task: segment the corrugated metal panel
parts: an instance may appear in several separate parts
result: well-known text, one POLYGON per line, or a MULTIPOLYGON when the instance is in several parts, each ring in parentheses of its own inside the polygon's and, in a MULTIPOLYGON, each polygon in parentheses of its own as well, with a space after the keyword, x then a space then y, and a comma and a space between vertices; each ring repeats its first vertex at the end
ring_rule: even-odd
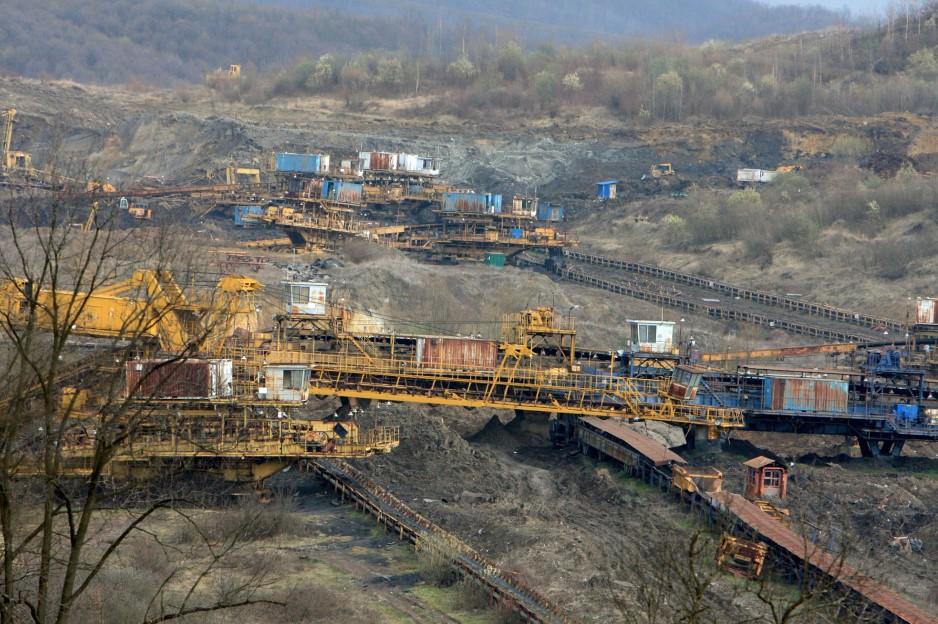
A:
POLYGON ((126 392, 140 399, 193 398, 214 398, 231 396, 232 365, 231 360, 190 360, 171 362, 164 360, 135 360, 126 363, 125 372, 126 392))
POLYGON ((353 183, 341 181, 334 183, 332 193, 332 199, 339 202, 354 204, 361 202, 363 190, 363 185, 359 183, 353 183))
POLYGON ((411 172, 416 172, 422 169, 417 156, 418 155, 401 153, 398 156, 398 169, 401 170, 411 172))
POLYGON ((357 163, 357 167, 359 171, 369 170, 371 167, 370 152, 359 152, 359 155, 357 163))
POLYGON ((580 421, 608 434, 614 438, 620 440, 658 466, 670 463, 685 464, 685 460, 662 444, 623 425, 613 420, 605 420, 594 417, 585 417, 580 421))
POLYGON ((287 191, 288 195, 294 196, 300 194, 303 189, 304 178, 294 176, 287 179, 287 191))
POLYGON ((287 153, 276 153, 276 171, 280 172, 297 173, 317 173, 323 171, 323 165, 328 169, 328 156, 319 154, 309 154, 287 153))
POLYGON ((417 343, 417 360, 420 365, 431 367, 453 368, 494 369, 498 362, 498 343, 494 341, 468 338, 440 337, 419 337, 417 343))
POLYGON ((381 152, 361 152, 360 155, 363 170, 392 171, 398 169, 398 161, 399 155, 395 153, 381 152))
POLYGON ((938 323, 938 315, 936 315, 936 299, 924 299, 917 302, 917 307, 916 322, 920 324, 934 324, 938 323))
POLYGON ((536 218, 540 221, 562 221, 564 218, 564 208, 560 206, 554 206, 546 202, 542 202, 538 205, 536 218))
POLYGON ((445 193, 443 200, 443 211, 450 212, 486 213, 486 196, 482 194, 470 193, 445 193))
POLYGON ((307 198, 317 198, 321 197, 323 185, 323 180, 320 178, 313 178, 306 181, 303 190, 303 196, 307 198))
POLYGON ((766 380, 766 390, 771 386, 771 392, 766 394, 764 405, 775 411, 799 411, 810 412, 843 413, 847 411, 848 397, 848 382, 839 380, 800 378, 772 378, 770 383, 766 380))
POLYGON ((486 201, 487 212, 491 214, 501 214, 502 210, 502 195, 489 193, 485 195, 486 201))

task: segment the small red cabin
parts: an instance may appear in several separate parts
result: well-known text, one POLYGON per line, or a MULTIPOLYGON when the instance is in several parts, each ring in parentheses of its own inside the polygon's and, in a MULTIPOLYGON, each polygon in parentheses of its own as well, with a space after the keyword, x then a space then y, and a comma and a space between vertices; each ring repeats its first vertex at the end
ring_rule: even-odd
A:
POLYGON ((752 499, 762 499, 768 497, 776 498, 781 500, 785 499, 787 492, 787 484, 788 470, 784 464, 763 456, 759 456, 743 463, 748 469, 746 485, 746 497, 752 499))

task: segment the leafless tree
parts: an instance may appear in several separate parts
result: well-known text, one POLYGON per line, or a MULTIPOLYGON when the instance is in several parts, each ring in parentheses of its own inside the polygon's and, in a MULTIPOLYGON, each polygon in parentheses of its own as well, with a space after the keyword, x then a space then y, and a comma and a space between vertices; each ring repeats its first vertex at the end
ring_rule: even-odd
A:
MULTIPOLYGON (((161 300, 142 286, 135 295, 136 305, 122 307, 115 330, 99 334, 90 350, 75 329, 102 310, 93 307, 94 296, 107 293, 107 286, 139 269, 173 270, 184 288, 198 276, 198 260, 179 231, 165 228, 121 229, 119 211, 99 207, 95 219, 86 219, 91 199, 68 200, 61 195, 43 192, 33 196, 18 196, 8 201, 0 231, 0 397, 0 529, 2 544, 0 623, 26 622, 63 624, 73 620, 77 604, 130 540, 159 537, 147 527, 160 514, 185 512, 176 492, 153 494, 134 482, 112 483, 111 463, 153 417, 123 386, 123 372, 130 357, 153 350, 152 339, 166 316, 179 312, 172 301, 161 300)), ((262 574, 254 574, 208 599, 204 587, 220 572, 223 559, 237 549, 242 536, 237 530, 227 537, 201 540, 207 551, 202 569, 183 579, 176 569, 155 588, 143 620, 148 624, 270 600, 262 574)), ((162 357, 169 363, 192 357, 212 328, 203 326, 190 341, 162 357)))
POLYGON ((870 622, 876 619, 850 592, 849 585, 867 578, 846 563, 850 543, 841 542, 834 551, 825 550, 806 537, 801 537, 801 551, 798 556, 780 556, 777 550, 771 551, 764 570, 758 578, 740 580, 719 569, 715 562, 719 533, 695 529, 689 531, 662 526, 655 534, 646 535, 620 554, 618 566, 612 575, 618 582, 611 596, 624 621, 645 624, 676 622, 701 624, 710 623, 741 622, 752 624, 781 624, 839 622, 870 622), (621 591, 618 586, 625 586, 629 590, 621 591))

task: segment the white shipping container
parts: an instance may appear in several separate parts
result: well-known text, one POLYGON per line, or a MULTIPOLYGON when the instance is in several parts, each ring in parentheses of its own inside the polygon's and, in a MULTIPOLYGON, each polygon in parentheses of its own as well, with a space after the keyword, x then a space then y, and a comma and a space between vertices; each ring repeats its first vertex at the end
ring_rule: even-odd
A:
POLYGON ((398 163, 399 169, 409 172, 418 172, 421 168, 418 162, 418 157, 413 154, 400 153, 398 156, 398 163))
POLYGON ((776 172, 759 169, 750 169, 739 169, 737 173, 737 182, 760 183, 767 183, 773 181, 778 174, 776 172))
POLYGON ((630 346, 632 352, 672 353, 673 344, 674 322, 660 321, 626 320, 630 330, 630 346))
POLYGON ((330 169, 330 156, 327 154, 320 154, 320 173, 328 173, 330 169))
POLYGON ((420 172, 429 176, 439 176, 439 167, 436 159, 429 157, 418 157, 418 164, 420 172))
POLYGON ((233 394, 233 371, 232 360, 228 359, 217 359, 215 360, 210 360, 210 381, 212 392, 212 398, 218 398, 231 397, 233 394))
POLYGON ((310 368, 293 364, 282 365, 274 364, 265 366, 263 370, 264 379, 263 386, 258 388, 258 398, 263 400, 297 402, 303 402, 308 400, 309 394, 310 368))
POLYGON ((287 301, 287 310, 289 314, 295 314, 315 316, 325 316, 328 286, 324 283, 298 282, 285 282, 287 301))
POLYGON ((359 171, 370 170, 370 152, 359 152, 358 161, 359 171))

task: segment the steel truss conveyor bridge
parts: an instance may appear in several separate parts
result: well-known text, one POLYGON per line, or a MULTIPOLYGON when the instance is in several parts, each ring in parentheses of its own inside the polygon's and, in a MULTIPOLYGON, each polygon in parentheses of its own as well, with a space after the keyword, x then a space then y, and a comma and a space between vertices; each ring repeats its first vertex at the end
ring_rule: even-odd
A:
POLYGON ((705 378, 695 399, 677 400, 670 392, 670 378, 632 378, 599 374, 572 373, 563 369, 531 368, 520 353, 512 353, 512 345, 502 345, 509 349, 497 368, 427 366, 409 357, 397 358, 381 357, 364 352, 326 352, 276 351, 277 360, 305 365, 311 370, 309 393, 315 396, 474 408, 504 409, 572 417, 589 416, 661 421, 680 426, 689 432, 715 440, 719 433, 739 429, 800 434, 830 434, 857 437, 865 455, 898 455, 906 440, 938 440, 938 427, 899 419, 888 406, 864 401, 849 401, 848 408, 840 411, 775 409, 763 404, 758 386, 750 386, 758 377, 738 380, 705 378))
POLYGON ((772 378, 763 375, 750 373, 734 374, 712 371, 704 377, 705 388, 697 395, 697 402, 737 408, 744 414, 747 430, 785 433, 841 435, 857 438, 864 456, 899 455, 906 441, 913 440, 938 441, 938 424, 933 424, 927 419, 903 419, 897 414, 894 403, 867 398, 854 398, 852 389, 843 406, 818 405, 812 410, 807 405, 778 408, 765 399, 763 388, 772 378))
POLYGON ((539 413, 665 421, 676 425, 705 428, 712 439, 721 431, 744 427, 742 412, 737 408, 692 403, 673 399, 667 395, 667 381, 662 379, 635 379, 584 374, 522 366, 523 348, 516 345, 503 345, 509 349, 499 365, 493 369, 428 366, 410 358, 394 359, 373 357, 365 353, 342 353, 283 351, 276 352, 276 361, 308 365, 311 371, 310 395, 460 407, 505 409, 539 413))

